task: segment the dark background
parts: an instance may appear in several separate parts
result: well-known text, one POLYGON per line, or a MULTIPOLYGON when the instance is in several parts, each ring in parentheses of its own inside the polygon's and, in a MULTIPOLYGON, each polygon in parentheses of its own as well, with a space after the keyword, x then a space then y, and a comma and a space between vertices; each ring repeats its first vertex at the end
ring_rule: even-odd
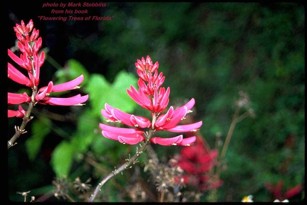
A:
MULTIPOLYGON (((177 104, 194 97, 196 101, 195 119, 204 121, 201 132, 210 146, 214 149, 217 132, 223 140, 227 133, 234 110, 234 102, 238 97, 239 91, 245 91, 249 96, 251 105, 255 113, 255 118, 247 118, 238 124, 226 155, 227 169, 220 175, 224 183, 218 190, 217 201, 239 201, 244 195, 253 194, 255 201, 273 201, 274 197, 264 187, 265 182, 275 184, 280 180, 284 180, 284 189, 288 189, 298 184, 304 184, 305 162, 305 98, 305 8, 299 3, 229 3, 225 2, 215 3, 121 3, 117 2, 109 3, 106 8, 89 8, 91 13, 113 16, 111 21, 65 22, 53 21, 39 21, 37 17, 45 12, 41 7, 42 2, 23 1, 19 2, 8 1, 8 23, 6 27, 8 49, 15 45, 14 25, 22 20, 26 22, 33 18, 35 27, 40 30, 40 35, 43 39, 43 47, 48 49, 48 53, 62 68, 69 59, 77 59, 90 73, 99 73, 111 82, 121 70, 134 73, 134 61, 149 54, 154 62, 159 61, 160 69, 166 77, 164 85, 171 87, 171 104, 177 104)), ((45 138, 39 157, 33 161, 28 160, 24 145, 29 133, 21 138, 17 147, 8 151, 8 183, 10 200, 23 200, 15 192, 27 189, 38 189, 52 183, 54 175, 49 163, 53 148, 64 139, 55 133, 45 138)), ((41 72, 41 85, 47 84, 57 70, 50 62, 46 62, 41 72)), ((50 111, 63 114, 68 113, 64 107, 47 107, 50 111)), ((62 129, 74 129, 74 124, 53 122, 62 129)), ((12 136, 15 119, 9 119, 8 134, 12 136)), ((8 81, 8 90, 16 90, 19 86, 8 81)), ((292 200, 302 200, 302 194, 292 200)), ((166 149, 158 151, 165 153, 166 149)), ((201 201, 207 201, 204 196, 201 201)))

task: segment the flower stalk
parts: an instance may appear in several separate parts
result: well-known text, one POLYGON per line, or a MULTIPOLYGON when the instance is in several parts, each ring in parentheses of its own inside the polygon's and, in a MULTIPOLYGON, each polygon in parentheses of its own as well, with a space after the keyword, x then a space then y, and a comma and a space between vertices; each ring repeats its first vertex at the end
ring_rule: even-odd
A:
POLYGON ((103 185, 112 178, 118 174, 122 172, 128 168, 133 164, 135 164, 137 160, 140 156, 145 150, 146 149, 148 144, 149 144, 149 140, 151 136, 154 132, 155 131, 151 130, 148 133, 147 139, 144 143, 139 150, 136 151, 135 155, 130 158, 130 159, 119 167, 114 170, 108 175, 104 178, 102 180, 97 186, 92 194, 89 199, 88 202, 94 202, 94 201, 98 194, 100 192, 103 185))
POLYGON ((63 98, 59 97, 51 97, 52 93, 68 91, 80 88, 79 86, 83 81, 84 77, 82 75, 70 81, 55 85, 51 80, 46 87, 39 87, 41 66, 44 64, 46 56, 44 51, 41 51, 42 39, 39 35, 39 30, 34 28, 34 22, 31 20, 26 24, 22 21, 14 27, 14 29, 17 39, 18 52, 14 53, 12 50, 8 49, 8 55, 14 64, 8 62, 7 66, 8 72, 8 78, 21 85, 31 88, 32 93, 30 98, 26 92, 21 94, 8 92, 8 105, 18 105, 18 109, 8 109, 8 117, 10 118, 15 117, 23 119, 21 126, 15 126, 15 133, 8 142, 8 149, 16 145, 16 141, 22 134, 26 133, 25 127, 32 118, 31 115, 33 108, 37 103, 47 105, 45 104, 60 106, 80 106, 88 100, 88 95, 81 96, 80 94, 70 97, 63 98), (23 109, 22 104, 28 104, 27 110, 23 109), (23 74, 27 71, 27 75, 23 74))

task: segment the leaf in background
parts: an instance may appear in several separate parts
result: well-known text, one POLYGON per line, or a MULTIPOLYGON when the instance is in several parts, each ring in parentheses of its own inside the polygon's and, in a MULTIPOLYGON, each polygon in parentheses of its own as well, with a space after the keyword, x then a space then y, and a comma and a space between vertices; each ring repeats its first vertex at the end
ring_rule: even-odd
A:
POLYGON ((69 59, 71 60, 68 60, 66 65, 64 69, 59 70, 55 73, 56 79, 56 84, 62 83, 73 79, 81 75, 82 73, 84 76, 84 80, 82 84, 86 84, 88 82, 89 74, 85 67, 78 61, 74 59, 69 59))
POLYGON ((74 154, 75 152, 74 145, 65 141, 63 141, 56 147, 52 154, 51 163, 53 169, 56 174, 57 178, 58 177, 68 176, 73 160, 74 154))
POLYGON ((86 110, 85 112, 81 114, 78 121, 77 130, 74 136, 72 136, 72 140, 71 143, 75 145, 74 146, 76 150, 76 152, 80 152, 82 153, 87 150, 88 146, 92 143, 96 135, 100 135, 98 132, 98 126, 99 122, 98 118, 94 116, 94 115, 90 110, 86 110))
POLYGON ((137 78, 133 75, 124 71, 120 71, 115 78, 113 85, 113 87, 119 90, 123 90, 126 94, 126 91, 131 85, 136 86, 137 84, 137 78))
POLYGON ((118 73, 112 86, 113 92, 111 92, 109 97, 108 98, 108 103, 114 107, 118 108, 123 111, 128 112, 132 112, 135 108, 138 105, 128 96, 127 91, 131 85, 136 86, 137 82, 137 80, 135 76, 124 71, 122 71, 118 73))
POLYGON ((27 140, 26 141, 26 148, 28 156, 30 160, 34 160, 38 153, 41 147, 43 141, 46 135, 48 135, 51 130, 51 122, 48 118, 42 117, 37 120, 33 122, 32 127, 32 136, 27 140))
POLYGON ((88 83, 85 88, 86 92, 88 92, 89 96, 90 96, 89 101, 91 105, 92 110, 95 115, 99 117, 101 116, 100 112, 104 107, 104 105, 108 98, 108 96, 111 90, 111 86, 110 85, 102 75, 98 74, 92 74, 90 78, 88 83))

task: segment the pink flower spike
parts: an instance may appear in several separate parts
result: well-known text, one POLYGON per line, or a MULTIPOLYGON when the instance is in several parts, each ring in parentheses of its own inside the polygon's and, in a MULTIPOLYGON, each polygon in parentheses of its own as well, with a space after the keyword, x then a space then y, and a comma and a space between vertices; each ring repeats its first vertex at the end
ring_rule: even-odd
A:
POLYGON ((196 137, 194 136, 186 138, 185 138, 179 143, 178 144, 178 145, 183 146, 189 146, 196 141, 196 137))
POLYGON ((19 104, 27 102, 30 102, 31 99, 30 98, 25 91, 23 94, 19 94, 13 93, 8 92, 8 104, 19 104))
POLYGON ((150 140, 152 143, 161 145, 166 146, 176 145, 180 143, 181 143, 182 139, 183 141, 183 136, 181 135, 178 136, 170 138, 166 138, 156 137, 151 138, 150 140))
POLYGON ((64 106, 80 106, 84 105, 82 103, 86 102, 88 99, 88 95, 81 96, 80 94, 77 95, 72 97, 64 98, 50 97, 46 97, 42 103, 45 104, 55 105, 64 106))
POLYGON ((194 132, 202 126, 202 121, 199 121, 199 122, 191 124, 184 125, 180 125, 173 128, 167 129, 168 131, 173 132, 194 132))
POLYGON ((19 105, 18 108, 18 110, 8 110, 8 115, 9 119, 10 117, 14 117, 23 118, 25 114, 25 110, 23 109, 21 105, 19 105))
POLYGON ((18 84, 24 85, 30 87, 32 86, 32 84, 28 77, 27 77, 13 66, 12 64, 8 63, 8 77, 15 82, 20 83, 18 84))

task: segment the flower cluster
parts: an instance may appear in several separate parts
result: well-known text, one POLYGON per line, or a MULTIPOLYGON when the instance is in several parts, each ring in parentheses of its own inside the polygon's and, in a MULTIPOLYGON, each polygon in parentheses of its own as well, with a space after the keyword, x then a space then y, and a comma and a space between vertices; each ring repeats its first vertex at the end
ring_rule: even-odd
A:
POLYGON ((192 186, 197 188, 202 191, 218 188, 223 182, 217 178, 211 175, 210 172, 216 164, 216 159, 218 155, 217 150, 211 150, 207 148, 203 140, 200 136, 197 136, 196 141, 193 146, 187 147, 182 148, 179 156, 178 156, 176 165, 180 167, 184 172, 182 178, 184 184, 192 186))
POLYGON ((45 52, 40 51, 42 44, 42 39, 39 35, 39 30, 35 29, 32 19, 26 24, 22 21, 14 27, 17 39, 17 45, 20 52, 19 55, 8 49, 8 56, 14 61, 15 65, 8 63, 8 77, 15 82, 28 87, 32 89, 32 94, 30 97, 26 92, 22 93, 14 93, 8 92, 8 105, 19 105, 17 110, 8 109, 8 117, 16 117, 23 118, 26 112, 21 105, 23 103, 44 104, 66 106, 81 105, 88 100, 88 95, 81 96, 80 94, 70 97, 65 98, 55 97, 50 97, 50 93, 67 91, 79 88, 79 86, 83 81, 83 75, 81 75, 75 79, 61 84, 56 85, 51 81, 45 86, 38 89, 40 78, 40 69, 45 60, 45 52), (16 66, 17 65, 21 70, 17 69, 16 66), (26 75, 22 72, 27 72, 27 75, 26 75))
POLYGON ((299 184, 289 189, 284 191, 283 188, 284 182, 281 180, 275 185, 268 183, 265 184, 266 189, 271 193, 276 200, 280 200, 281 201, 286 199, 290 199, 301 192, 302 190, 303 189, 301 184, 299 184))
POLYGON ((167 131, 177 133, 181 133, 195 131, 201 127, 202 123, 201 121, 195 123, 184 125, 179 125, 179 124, 191 110, 195 103, 193 98, 184 105, 180 107, 176 108, 172 106, 166 111, 169 102, 170 88, 162 87, 165 77, 162 72, 158 73, 159 62, 153 63, 150 57, 148 55, 145 60, 143 56, 141 60, 138 59, 135 64, 139 78, 138 81, 139 90, 132 86, 127 91, 128 95, 139 105, 147 110, 151 112, 151 120, 142 116, 138 116, 126 113, 105 103, 105 109, 102 110, 102 114, 109 122, 118 122, 131 127, 129 128, 124 128, 116 127, 101 123, 99 125, 102 131, 102 135, 107 138, 121 142, 121 143, 133 145, 141 142, 147 140, 155 144, 166 146, 175 145, 187 146, 195 141, 196 137, 192 136, 184 139, 182 134, 174 137, 166 138, 156 136, 152 137, 147 133, 150 131, 154 132, 159 131, 167 131))

